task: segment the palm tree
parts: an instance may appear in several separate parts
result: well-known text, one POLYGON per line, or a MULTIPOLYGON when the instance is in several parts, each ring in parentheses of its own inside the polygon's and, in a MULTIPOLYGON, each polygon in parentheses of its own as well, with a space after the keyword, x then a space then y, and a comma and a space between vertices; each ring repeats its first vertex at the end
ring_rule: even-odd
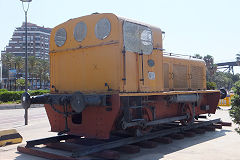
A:
POLYGON ((9 71, 12 67, 13 61, 14 63, 14 58, 15 56, 11 53, 5 53, 7 54, 3 54, 2 57, 2 61, 4 70, 6 70, 6 75, 8 78, 8 85, 10 81, 9 78, 9 71))
POLYGON ((213 61, 214 61, 212 56, 211 55, 207 55, 203 57, 204 62, 205 61, 207 68, 209 68, 213 65, 213 61))
POLYGON ((15 66, 16 72, 15 87, 15 91, 17 88, 17 81, 19 77, 19 72, 20 74, 23 70, 23 67, 24 63, 23 58, 20 56, 16 56, 14 59, 15 66))
POLYGON ((48 60, 44 60, 43 62, 42 60, 43 74, 43 78, 42 76, 44 87, 46 86, 46 82, 49 82, 49 65, 50 67, 49 62, 48 60))
POLYGON ((14 58, 15 68, 16 66, 17 80, 19 77, 18 78, 19 72, 20 74, 23 70, 24 61, 23 58, 21 56, 17 56, 14 58))
POLYGON ((37 71, 37 75, 36 75, 39 80, 40 84, 40 88, 42 88, 42 84, 43 70, 43 66, 44 68, 43 63, 44 60, 40 59, 37 60, 37 65, 36 69, 37 71))
POLYGON ((238 54, 236 54, 236 59, 238 67, 240 64, 240 53, 238 54))
POLYGON ((199 59, 200 59, 204 58, 199 54, 196 54, 192 57, 199 59))
POLYGON ((11 53, 5 53, 7 54, 3 54, 2 57, 2 61, 3 65, 9 69, 11 69, 12 65, 14 61, 14 55, 11 53))
POLYGON ((42 84, 44 84, 45 87, 46 82, 49 81, 49 61, 40 59, 38 59, 37 64, 36 71, 37 69, 37 77, 39 78, 40 82, 40 88, 42 88, 42 84))
POLYGON ((207 55, 203 57, 204 62, 205 61, 207 69, 207 81, 212 81, 213 76, 216 72, 217 70, 217 66, 218 65, 214 64, 214 59, 211 55, 207 55))
POLYGON ((34 75, 36 72, 36 68, 35 68, 37 64, 37 60, 35 56, 31 56, 29 57, 28 58, 28 63, 29 69, 28 67, 30 77, 32 81, 31 82, 32 90, 33 88, 34 75))

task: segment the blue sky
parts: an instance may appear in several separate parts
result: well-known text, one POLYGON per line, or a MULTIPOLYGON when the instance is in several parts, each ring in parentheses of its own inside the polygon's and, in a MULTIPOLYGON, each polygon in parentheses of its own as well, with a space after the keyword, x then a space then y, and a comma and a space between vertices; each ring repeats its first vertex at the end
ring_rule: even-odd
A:
MULTIPOLYGON (((33 0, 30 5, 28 16, 29 21, 38 25, 49 27, 53 27, 69 19, 78 17, 90 14, 94 12, 105 13, 114 13, 119 16, 129 18, 156 26, 166 32, 165 38, 163 42, 164 49, 169 52, 192 55, 197 53, 203 56, 209 54, 215 57, 215 62, 221 62, 235 60, 235 55, 240 52, 240 0, 150 0, 146 1, 134 0, 121 0, 117 1, 111 0, 90 0, 86 1, 80 0, 33 0)), ((20 26, 24 20, 24 14, 20 0, 0 0, 0 17, 1 21, 0 36, 0 50, 2 50, 7 44, 15 28, 20 26)))

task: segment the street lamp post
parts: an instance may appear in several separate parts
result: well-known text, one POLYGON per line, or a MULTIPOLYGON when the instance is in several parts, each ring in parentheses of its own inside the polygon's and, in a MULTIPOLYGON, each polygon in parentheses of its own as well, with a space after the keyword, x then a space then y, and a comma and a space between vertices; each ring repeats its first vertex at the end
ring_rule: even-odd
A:
MULTIPOLYGON (((33 0, 20 0, 22 3, 23 10, 25 14, 25 46, 26 44, 25 49, 25 92, 29 91, 28 90, 28 60, 27 45, 28 47, 27 40, 27 14, 29 7, 29 3, 33 0), (27 8, 24 7, 24 3, 27 3, 27 8)), ((25 116, 24 114, 25 121, 25 125, 28 125, 28 108, 25 108, 25 116)))

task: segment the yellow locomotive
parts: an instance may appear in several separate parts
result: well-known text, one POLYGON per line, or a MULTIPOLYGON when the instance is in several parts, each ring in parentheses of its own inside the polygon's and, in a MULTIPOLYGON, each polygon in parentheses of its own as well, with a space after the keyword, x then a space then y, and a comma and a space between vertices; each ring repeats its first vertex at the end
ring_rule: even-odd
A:
POLYGON ((158 92, 168 88, 171 90, 206 89, 205 70, 205 65, 203 61, 195 60, 189 60, 170 57, 163 57, 162 46, 162 32, 160 29, 144 24, 117 17, 113 14, 94 14, 96 15, 87 16, 70 20, 54 28, 51 35, 50 44, 51 74, 51 85, 54 85, 60 93, 79 91, 86 93, 98 93, 109 92, 109 88, 113 92, 158 92))
POLYGON ((112 132, 123 131, 137 135, 142 135, 148 132, 153 128, 161 124, 179 120, 184 124, 191 124, 200 114, 209 113, 215 113, 216 108, 222 92, 215 90, 206 90, 206 73, 204 61, 200 60, 178 58, 170 55, 166 56, 163 55, 162 39, 162 33, 161 29, 145 24, 119 17, 110 13, 94 14, 73 19, 57 26, 52 31, 50 41, 50 66, 51 94, 41 96, 31 97, 26 92, 23 96, 22 104, 27 108, 32 104, 37 103, 45 104, 46 109, 51 126, 51 130, 55 132, 86 136, 87 137, 104 139, 109 138, 112 132))

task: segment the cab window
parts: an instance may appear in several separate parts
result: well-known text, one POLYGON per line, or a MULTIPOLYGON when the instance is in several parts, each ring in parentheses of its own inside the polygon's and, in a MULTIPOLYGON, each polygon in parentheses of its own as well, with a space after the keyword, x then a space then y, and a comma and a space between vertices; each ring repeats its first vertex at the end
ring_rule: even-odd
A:
POLYGON ((149 27, 126 21, 124 21, 123 28, 124 45, 126 50, 127 51, 146 54, 151 54, 153 49, 152 31, 151 30, 149 27))

